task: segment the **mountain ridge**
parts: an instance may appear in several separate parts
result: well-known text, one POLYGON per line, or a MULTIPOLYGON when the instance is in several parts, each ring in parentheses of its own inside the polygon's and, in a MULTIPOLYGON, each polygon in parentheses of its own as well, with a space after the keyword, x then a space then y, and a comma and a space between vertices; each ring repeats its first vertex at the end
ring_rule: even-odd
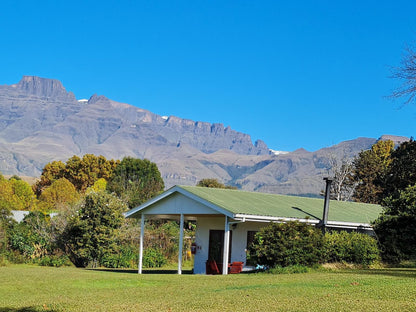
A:
POLYGON ((360 138, 312 152, 301 149, 288 153, 273 153, 261 139, 253 143, 250 135, 236 131, 219 123, 209 123, 201 121, 195 121, 174 116, 160 116, 149 111, 129 104, 116 102, 102 95, 93 95, 87 100, 78 101, 73 93, 67 91, 59 80, 30 76, 24 76, 18 84, 0 86, 0 171, 4 174, 19 174, 31 176, 39 176, 44 165, 53 160, 65 161, 73 155, 91 153, 115 159, 130 156, 149 159, 157 164, 167 187, 176 184, 195 185, 201 178, 216 178, 223 182, 237 186, 245 190, 292 194, 319 194, 322 182, 322 176, 328 172, 328 158, 331 153, 339 157, 342 153, 353 157, 362 149, 369 149, 377 140, 370 138, 360 138))

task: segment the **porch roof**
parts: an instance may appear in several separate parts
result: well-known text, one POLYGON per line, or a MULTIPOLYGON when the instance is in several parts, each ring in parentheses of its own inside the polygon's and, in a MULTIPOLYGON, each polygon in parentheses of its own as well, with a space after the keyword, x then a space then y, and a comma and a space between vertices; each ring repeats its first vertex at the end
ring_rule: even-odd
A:
MULTIPOLYGON (((318 222, 322 217, 324 199, 310 198, 295 196, 281 195, 234 190, 189 186, 174 186, 160 195, 142 205, 127 212, 125 217, 134 217, 141 211, 174 193, 178 192, 185 196, 189 197, 202 203, 217 211, 236 219, 242 219, 246 218, 251 219, 267 220, 282 219, 306 219, 318 222)), ((369 224, 376 219, 382 210, 381 206, 377 205, 349 202, 331 201, 329 211, 329 221, 335 222, 361 224, 369 224)))

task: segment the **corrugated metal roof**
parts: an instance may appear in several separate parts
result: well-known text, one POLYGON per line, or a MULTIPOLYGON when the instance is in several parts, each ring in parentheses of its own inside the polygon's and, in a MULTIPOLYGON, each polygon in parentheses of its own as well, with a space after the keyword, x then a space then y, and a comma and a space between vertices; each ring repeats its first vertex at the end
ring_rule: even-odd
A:
MULTIPOLYGON (((263 216, 304 219, 320 220, 322 217, 324 201, 323 199, 310 198, 294 196, 281 195, 225 189, 221 189, 191 186, 177 186, 219 207, 229 211, 234 214, 263 216)), ((382 211, 382 207, 378 205, 349 202, 332 201, 330 201, 329 216, 329 221, 351 222, 358 223, 370 223, 375 220, 382 211)))

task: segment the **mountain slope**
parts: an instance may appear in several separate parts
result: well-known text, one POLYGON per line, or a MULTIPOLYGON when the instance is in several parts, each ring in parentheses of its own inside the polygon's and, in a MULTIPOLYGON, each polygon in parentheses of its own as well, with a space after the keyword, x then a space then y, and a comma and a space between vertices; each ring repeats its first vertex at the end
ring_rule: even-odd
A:
POLYGON ((250 136, 219 124, 188 120, 173 116, 164 117, 128 104, 113 101, 103 96, 94 95, 87 101, 77 101, 73 93, 67 92, 59 81, 31 76, 24 76, 18 84, 0 86, 0 171, 5 174, 16 174, 32 176, 39 176, 44 165, 53 160, 66 160, 73 155, 81 155, 91 153, 117 159, 127 156, 146 158, 157 163, 167 187, 176 184, 184 184, 193 185, 202 178, 216 178, 224 182, 239 186, 244 189, 287 194, 318 194, 322 186, 322 176, 326 175, 330 156, 355 155, 361 150, 370 148, 376 140, 363 138, 341 143, 339 145, 314 152, 300 150, 290 153, 276 155, 270 151, 266 144, 259 140, 253 144, 250 136))

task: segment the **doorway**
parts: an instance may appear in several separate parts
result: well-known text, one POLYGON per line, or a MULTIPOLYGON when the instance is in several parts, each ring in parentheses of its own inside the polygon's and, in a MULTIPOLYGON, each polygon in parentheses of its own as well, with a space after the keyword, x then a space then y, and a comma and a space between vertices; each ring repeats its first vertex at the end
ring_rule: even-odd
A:
MULTIPOLYGON (((224 230, 210 230, 209 235, 209 241, 208 260, 215 260, 218 266, 222 268, 223 259, 224 245, 224 230)), ((230 231, 229 242, 229 254, 228 261, 229 263, 231 259, 232 243, 231 245, 232 239, 232 231, 230 231)))

